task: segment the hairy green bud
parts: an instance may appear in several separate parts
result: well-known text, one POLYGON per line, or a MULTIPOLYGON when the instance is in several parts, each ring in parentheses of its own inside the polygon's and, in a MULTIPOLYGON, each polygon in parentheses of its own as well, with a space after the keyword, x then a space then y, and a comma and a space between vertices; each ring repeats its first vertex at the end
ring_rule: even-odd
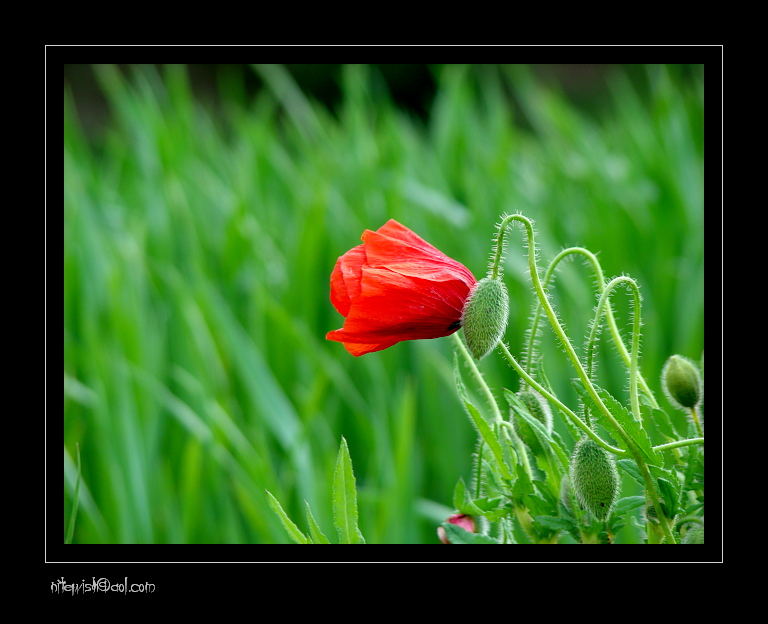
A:
POLYGON ((619 490, 619 476, 613 457, 589 438, 583 438, 575 446, 570 465, 570 480, 575 494, 581 505, 591 512, 594 517, 599 520, 604 520, 609 516, 611 509, 617 498, 619 490))
POLYGON ((701 396, 701 377, 695 365, 687 359, 679 355, 672 355, 665 364, 662 373, 662 386, 670 401, 683 408, 693 408, 699 403, 701 396))
MULTIPOLYGON (((525 406, 531 415, 544 425, 547 431, 551 434, 553 421, 551 411, 547 402, 539 393, 532 390, 526 390, 518 392, 517 396, 525 406)), ((516 416, 514 420, 515 429, 519 436, 528 447, 535 453, 544 452, 537 436, 529 424, 521 418, 516 416)))
POLYGON ((475 359, 481 359, 495 348, 503 336, 506 329, 509 312, 509 299, 507 290, 502 280, 486 277, 477 282, 471 291, 465 303, 461 321, 463 327, 468 349, 475 359))

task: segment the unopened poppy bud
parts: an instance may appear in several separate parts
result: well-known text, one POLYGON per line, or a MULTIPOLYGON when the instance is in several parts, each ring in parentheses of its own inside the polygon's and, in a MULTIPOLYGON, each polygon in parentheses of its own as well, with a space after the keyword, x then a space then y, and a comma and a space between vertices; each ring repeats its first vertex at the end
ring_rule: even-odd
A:
POLYGON ((701 397, 701 380, 699 372, 693 363, 679 355, 673 355, 667 361, 662 372, 662 386, 669 399, 674 403, 684 408, 692 408, 697 405, 701 397))
MULTIPOLYGON (((552 430, 552 414, 549 406, 545 399, 538 393, 532 390, 525 390, 518 393, 517 396, 525 406, 531 415, 544 425, 545 428, 550 434, 552 430)), ((521 418, 517 416, 514 419, 514 426, 519 436, 523 441, 534 453, 538 453, 543 450, 536 434, 528 423, 521 418)))
POLYGON ((596 519, 603 520, 608 517, 619 493, 619 477, 613 458, 602 448, 589 438, 584 438, 576 444, 570 464, 570 480, 575 494, 580 504, 591 512, 596 519))
POLYGON ((506 287, 500 279, 486 277, 477 282, 472 289, 465 303, 461 320, 468 348, 475 359, 481 359, 495 348, 503 336, 506 329, 509 311, 509 299, 506 287))
MULTIPOLYGON (((446 522, 456 525, 471 533, 475 533, 475 523, 472 516, 465 514, 454 514, 447 519, 446 522)), ((437 528, 437 533, 440 540, 443 544, 450 544, 450 542, 443 527, 442 526, 437 528)))

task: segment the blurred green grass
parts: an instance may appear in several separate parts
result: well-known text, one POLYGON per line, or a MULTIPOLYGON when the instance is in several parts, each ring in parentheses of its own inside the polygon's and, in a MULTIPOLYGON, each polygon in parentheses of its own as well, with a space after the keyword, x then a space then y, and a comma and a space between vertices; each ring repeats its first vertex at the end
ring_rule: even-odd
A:
MULTIPOLYGON (((683 76, 672 67, 645 67, 648 88, 640 92, 619 68, 607 78, 600 114, 586 112, 523 66, 479 71, 463 66, 443 66, 429 119, 425 122, 394 106, 381 80, 364 65, 343 68, 342 105, 333 113, 305 96, 280 66, 254 67, 269 89, 250 99, 233 72, 220 82, 222 105, 215 113, 195 99, 184 67, 135 67, 127 76, 110 66, 93 68, 109 104, 110 120, 104 134, 87 137, 65 85, 64 412, 65 525, 76 483, 75 444, 81 445, 82 479, 74 542, 170 543, 283 543, 289 540, 268 505, 264 489, 272 491, 295 518, 303 518, 303 500, 309 501, 321 526, 331 528, 329 486, 340 437, 346 436, 360 487, 360 525, 369 543, 436 543, 435 526, 447 514, 456 478, 469 475, 474 436, 453 389, 449 340, 409 342, 357 359, 323 336, 343 323, 328 300, 329 275, 337 257, 359 242, 361 232, 394 217, 482 276, 494 223, 502 211, 522 211, 536 221, 542 266, 564 246, 582 245, 598 253, 608 277, 625 272, 639 280, 644 298, 642 371, 656 391, 663 361, 673 352, 699 360, 703 349, 703 71, 683 76)), ((572 263, 561 270, 553 292, 569 334, 581 345, 595 301, 587 268, 572 263)), ((513 233, 505 265, 513 311, 506 337, 513 352, 519 353, 532 303, 520 233, 513 233)), ((548 376, 563 398, 575 403, 568 381, 574 375, 548 333, 542 346, 548 376)), ((606 346, 599 370, 600 383, 625 398, 627 380, 616 355, 606 346)), ((493 354, 480 364, 494 386, 517 388, 516 375, 493 354)), ((617 300, 617 318, 628 328, 625 302, 617 300)))

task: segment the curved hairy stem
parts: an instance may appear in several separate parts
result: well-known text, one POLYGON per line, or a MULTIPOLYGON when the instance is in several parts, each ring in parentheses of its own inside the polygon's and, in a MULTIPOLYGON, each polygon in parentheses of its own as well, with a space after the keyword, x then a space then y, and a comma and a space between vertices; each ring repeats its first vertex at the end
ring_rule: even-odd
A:
POLYGON ((670 543, 676 543, 667 519, 661 508, 659 493, 638 447, 611 413, 599 396, 565 332, 559 322, 539 278, 535 255, 535 237, 531 220, 519 213, 504 217, 499 225, 499 232, 497 236, 497 246, 493 265, 495 270, 501 257, 504 237, 503 232, 510 223, 517 221, 523 224, 527 236, 529 272, 535 291, 553 329, 561 343, 587 392, 605 418, 609 421, 626 445, 633 458, 636 462, 643 478, 665 535, 670 543))
POLYGON ((638 393, 638 370, 639 346, 641 319, 640 294, 638 286, 632 278, 625 276, 619 276, 610 281, 604 288, 598 304, 586 346, 587 356, 587 373, 591 379, 594 372, 594 353, 602 314, 606 308, 610 308, 609 299, 617 287, 623 285, 630 289, 633 297, 633 315, 632 348, 629 367, 630 385, 630 400, 632 412, 636 421, 642 422, 640 412, 638 393))
POLYGON ((655 446, 653 448, 654 451, 659 451, 668 450, 680 447, 699 444, 704 444, 704 438, 693 438, 689 439, 680 440, 655 446))
MULTIPOLYGON (((591 264, 594 271, 598 294, 602 295, 605 288, 605 280, 603 271, 599 260, 595 254, 583 247, 571 247, 563 250, 554 257, 547 268, 542 281, 544 288, 547 288, 554 276, 556 268, 562 260, 571 255, 581 255, 591 264)), ((613 341, 621 358, 628 368, 631 364, 631 357, 620 334, 612 307, 608 302, 605 313, 605 318, 613 341)), ((535 358, 535 344, 537 337, 542 307, 538 302, 532 318, 524 361, 528 370, 532 370, 535 358)), ((660 409, 659 405, 643 376, 639 372, 637 380, 641 389, 651 402, 653 408, 660 409)))
POLYGON ((558 408, 563 413, 580 429, 590 438, 607 451, 619 456, 627 456, 627 451, 612 446, 603 440, 595 433, 571 410, 527 373, 520 364, 514 357, 506 345, 502 342, 499 346, 508 363, 516 370, 523 380, 558 408))
POLYGON ((502 422, 503 418, 500 410, 491 390, 477 366, 476 362, 469 352, 458 334, 454 332, 451 336, 465 360, 469 366, 475 379, 485 395, 493 413, 495 422, 502 422))

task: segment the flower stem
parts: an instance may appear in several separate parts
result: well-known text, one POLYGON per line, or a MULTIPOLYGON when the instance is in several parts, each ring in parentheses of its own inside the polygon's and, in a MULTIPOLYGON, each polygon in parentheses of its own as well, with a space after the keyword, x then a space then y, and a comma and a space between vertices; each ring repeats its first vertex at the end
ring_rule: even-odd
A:
POLYGON ((654 451, 661 451, 668 450, 680 447, 699 444, 704 444, 704 437, 694 438, 681 440, 652 447, 654 451))
POLYGON ((497 265, 501 255, 500 249, 503 242, 503 230, 513 221, 520 221, 526 229, 527 238, 529 272, 535 291, 553 329, 563 346, 570 360, 587 392, 603 414, 623 440, 637 464, 655 508, 660 522, 667 538, 670 543, 676 543, 668 522, 661 508, 659 495, 640 451, 635 443, 616 420, 600 398, 579 359, 571 343, 559 322, 543 288, 538 273, 536 258, 535 238, 531 220, 520 214, 513 214, 503 218, 499 226, 495 259, 497 265))
POLYGON ((563 413, 579 428, 589 437, 604 449, 618 456, 627 456, 627 451, 612 446, 603 440, 595 433, 571 410, 527 373, 520 364, 514 357, 506 345, 503 342, 498 345, 508 362, 528 384, 553 404, 563 413))
POLYGON ((627 276, 619 276, 610 281, 604 288, 599 301, 586 345, 587 357, 587 375, 591 378, 594 372, 594 354, 601 318, 606 306, 610 309, 609 299, 615 289, 621 285, 625 285, 631 290, 633 297, 633 324, 631 354, 629 367, 630 379, 630 399, 633 416, 637 422, 642 423, 639 406, 638 389, 638 368, 639 344, 641 320, 640 297, 639 289, 635 281, 627 276))
POLYGON ((458 333, 451 334, 451 336, 468 365, 475 379, 482 390, 489 404, 494 417, 495 422, 501 422, 503 419, 501 412, 490 388, 479 370, 475 361, 465 346, 458 333))
MULTIPOLYGON (((571 247, 563 250, 555 256, 545 272, 542 285, 547 288, 559 263, 569 255, 582 255, 591 263, 594 271, 598 292, 601 296, 605 288, 605 278, 600 262, 596 255, 583 247, 571 247)), ((610 301, 606 307, 605 313, 606 321, 610 330, 613 341, 622 359, 627 367, 631 367, 631 356, 625 345, 618 328, 610 301)), ((535 343, 538 332, 538 327, 541 314, 541 303, 537 303, 533 316, 529 335, 526 356, 523 360, 529 365, 525 368, 531 369, 533 364, 535 343)), ((638 383, 642 391, 649 399, 654 409, 660 409, 659 405, 643 376, 638 371, 638 383)))
POLYGON ((699 436, 703 437, 704 436, 700 421, 695 406, 690 408, 691 414, 693 420, 699 436))

